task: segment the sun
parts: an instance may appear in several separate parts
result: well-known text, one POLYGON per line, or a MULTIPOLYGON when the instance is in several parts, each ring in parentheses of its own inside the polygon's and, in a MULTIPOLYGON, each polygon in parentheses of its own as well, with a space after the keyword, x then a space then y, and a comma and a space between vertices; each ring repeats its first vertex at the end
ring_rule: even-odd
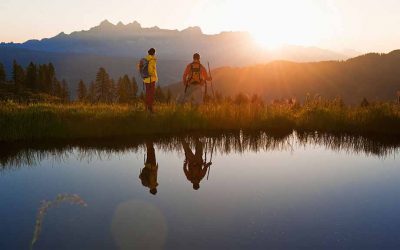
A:
POLYGON ((231 15, 228 17, 230 25, 238 27, 242 30, 250 32, 256 42, 263 47, 269 49, 276 49, 285 45, 315 46, 324 38, 330 35, 331 30, 329 26, 330 19, 329 15, 324 12, 323 8, 318 1, 312 0, 293 1, 291 0, 263 0, 265 1, 248 0, 245 2, 237 0, 230 0, 226 5, 225 11, 231 15))

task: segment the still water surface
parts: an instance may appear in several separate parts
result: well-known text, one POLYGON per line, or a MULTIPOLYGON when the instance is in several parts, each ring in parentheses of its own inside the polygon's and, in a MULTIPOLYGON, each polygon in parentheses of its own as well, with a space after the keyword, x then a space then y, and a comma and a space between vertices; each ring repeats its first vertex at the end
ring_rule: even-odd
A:
POLYGON ((276 137, 261 133, 249 135, 242 133, 209 137, 201 136, 180 137, 162 140, 146 139, 134 143, 72 144, 47 146, 3 147, 0 157, 0 249, 235 249, 239 248, 254 249, 400 249, 400 143, 379 141, 358 137, 292 133, 276 137))

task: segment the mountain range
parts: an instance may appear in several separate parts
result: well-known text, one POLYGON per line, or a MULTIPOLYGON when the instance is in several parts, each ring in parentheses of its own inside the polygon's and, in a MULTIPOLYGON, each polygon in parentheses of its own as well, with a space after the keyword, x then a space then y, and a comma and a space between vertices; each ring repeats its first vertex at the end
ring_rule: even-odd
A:
POLYGON ((199 27, 190 27, 181 31, 175 30, 161 29, 157 27, 144 28, 137 22, 127 24, 119 23, 115 25, 106 20, 88 30, 73 32, 69 34, 61 33, 54 37, 38 40, 30 40, 23 43, 0 43, 0 60, 6 67, 10 76, 13 59, 26 66, 30 61, 37 63, 45 63, 52 62, 57 70, 57 74, 60 79, 66 79, 74 89, 81 78, 87 82, 93 80, 98 67, 105 67, 113 77, 118 77, 123 74, 136 75, 135 66, 139 59, 144 56, 150 47, 156 47, 159 61, 160 84, 164 86, 179 80, 185 65, 190 61, 194 52, 200 52, 204 60, 210 61, 213 67, 232 66, 247 66, 272 61, 276 59, 303 62, 333 60, 344 60, 350 58, 343 54, 314 47, 285 46, 278 50, 270 51, 259 46, 253 39, 249 33, 243 32, 223 32, 219 34, 211 35, 204 34, 199 27))

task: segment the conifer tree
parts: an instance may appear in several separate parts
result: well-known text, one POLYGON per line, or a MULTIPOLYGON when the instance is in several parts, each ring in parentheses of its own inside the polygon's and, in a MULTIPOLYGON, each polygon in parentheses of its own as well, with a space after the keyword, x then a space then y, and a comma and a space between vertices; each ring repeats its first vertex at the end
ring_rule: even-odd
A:
POLYGON ((63 79, 62 81, 60 93, 60 96, 59 96, 63 102, 68 102, 70 101, 70 97, 68 85, 66 81, 66 80, 63 79))
POLYGON ((77 93, 78 101, 83 102, 85 102, 87 99, 88 95, 88 91, 86 86, 84 82, 82 81, 84 80, 80 80, 79 84, 78 85, 77 93))
POLYGON ((138 95, 138 85, 135 77, 133 77, 132 80, 132 96, 135 101, 138 95))
POLYGON ((100 102, 107 102, 109 96, 110 90, 110 79, 108 74, 105 69, 101 67, 97 73, 96 76, 95 87, 96 99, 100 102))
POLYGON ((16 85, 17 89, 19 89, 24 85, 25 81, 25 73, 23 68, 14 60, 13 62, 12 73, 12 80, 15 85, 16 85))
POLYGON ((6 74, 4 66, 1 62, 0 64, 0 83, 3 82, 7 81, 6 80, 6 74))
POLYGON ((111 79, 110 82, 109 86, 109 90, 107 100, 108 103, 112 103, 114 102, 116 98, 116 94, 117 90, 116 85, 113 79, 111 79))
POLYGON ((57 82, 55 69, 52 63, 50 63, 47 65, 46 74, 46 79, 44 84, 45 86, 45 92, 47 93, 51 93, 53 90, 55 83, 57 82))
POLYGON ((40 65, 38 66, 37 81, 38 89, 41 93, 42 92, 48 93, 45 88, 47 86, 45 86, 47 70, 47 65, 40 65))
POLYGON ((90 103, 93 103, 97 102, 96 95, 95 87, 95 83, 93 82, 92 81, 89 85, 87 98, 90 103))
POLYGON ((135 101, 137 89, 130 80, 128 75, 124 75, 123 77, 118 80, 117 91, 117 99, 119 103, 127 103, 135 101))
POLYGON ((25 86, 32 90, 38 90, 37 85, 37 68, 36 66, 32 61, 28 66, 26 70, 25 86))
POLYGON ((62 88, 61 83, 57 80, 55 80, 53 86, 51 95, 52 94, 54 96, 60 97, 61 99, 62 93, 62 88))

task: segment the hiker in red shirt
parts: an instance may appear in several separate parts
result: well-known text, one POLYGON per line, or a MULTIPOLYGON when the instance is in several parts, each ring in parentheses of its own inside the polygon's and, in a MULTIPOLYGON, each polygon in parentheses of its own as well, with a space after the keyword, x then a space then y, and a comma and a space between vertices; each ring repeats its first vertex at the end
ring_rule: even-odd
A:
POLYGON ((200 183, 202 179, 206 176, 208 169, 212 163, 210 162, 208 163, 203 160, 203 145, 198 138, 195 141, 195 153, 193 153, 188 143, 183 140, 182 143, 185 154, 185 159, 183 167, 183 170, 187 178, 192 184, 194 190, 198 190, 200 187, 200 183))
POLYGON ((204 87, 207 81, 211 81, 212 79, 208 74, 206 69, 200 62, 200 55, 197 53, 193 55, 193 62, 187 65, 183 75, 183 83, 185 86, 185 94, 181 102, 189 101, 193 104, 199 105, 203 103, 204 99, 204 87))

